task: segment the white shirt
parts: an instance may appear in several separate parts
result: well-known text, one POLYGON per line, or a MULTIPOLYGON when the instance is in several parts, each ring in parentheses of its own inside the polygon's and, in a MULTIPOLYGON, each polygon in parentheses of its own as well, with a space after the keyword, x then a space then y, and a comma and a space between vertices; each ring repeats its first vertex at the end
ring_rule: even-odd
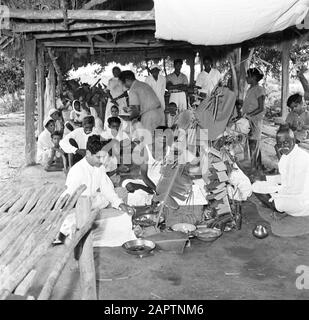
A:
POLYGON ((37 163, 39 163, 44 164, 49 156, 50 151, 53 146, 53 144, 51 138, 51 133, 45 128, 40 134, 38 138, 37 149, 37 163))
POLYGON ((292 216, 309 216, 309 153, 295 145, 292 151, 287 155, 282 155, 278 165, 280 175, 280 179, 276 179, 276 182, 269 181, 255 182, 253 185, 253 191, 260 193, 270 193, 272 198, 274 201, 276 209, 280 212, 284 212, 292 216), (277 184, 281 181, 281 185, 277 184))
POLYGON ((205 70, 200 73, 197 78, 196 83, 197 86, 201 87, 200 92, 206 93, 207 95, 211 95, 210 94, 214 88, 219 82, 222 78, 222 76, 220 72, 216 69, 214 69, 212 68, 208 74, 205 70))
POLYGON ((124 130, 120 127, 118 131, 116 136, 115 137, 112 133, 112 130, 109 128, 108 128, 101 133, 102 138, 106 140, 113 139, 114 139, 120 142, 121 141, 128 139, 129 141, 129 137, 127 133, 123 131, 124 130))
POLYGON ((92 197, 101 196, 97 199, 92 199, 98 203, 93 203, 93 207, 100 207, 102 208, 107 207, 110 203, 114 208, 118 209, 119 205, 123 202, 116 193, 112 182, 107 175, 106 171, 104 166, 98 167, 92 167, 84 157, 83 159, 76 163, 70 170, 67 177, 66 182, 67 190, 64 191, 71 195, 80 185, 85 184, 87 188, 82 195, 92 197))
POLYGON ((70 139, 74 139, 77 142, 79 149, 86 149, 87 141, 88 141, 88 137, 92 135, 99 134, 95 128, 94 128, 90 134, 85 134, 84 130, 85 129, 81 127, 74 130, 66 135, 60 142, 60 146, 66 154, 67 153, 75 153, 77 150, 77 148, 71 145, 69 141, 70 139))
POLYGON ((151 75, 150 75, 145 79, 145 83, 146 83, 152 87, 160 101, 161 105, 162 108, 165 109, 165 101, 164 97, 166 88, 166 79, 164 76, 160 75, 158 75, 158 80, 155 80, 153 76, 151 75))

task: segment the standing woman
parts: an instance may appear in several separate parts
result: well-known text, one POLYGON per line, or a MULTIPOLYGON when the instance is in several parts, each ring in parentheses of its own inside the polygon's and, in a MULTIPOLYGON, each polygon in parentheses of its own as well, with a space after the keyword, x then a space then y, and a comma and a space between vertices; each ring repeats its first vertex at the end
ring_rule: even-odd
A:
POLYGON ((265 89, 259 85, 259 81, 265 76, 256 68, 252 68, 247 71, 247 82, 250 86, 246 94, 244 101, 242 110, 244 117, 248 118, 251 124, 251 131, 249 134, 249 143, 251 162, 252 167, 261 170, 262 168, 262 163, 260 147, 262 123, 264 115, 265 97, 265 89))

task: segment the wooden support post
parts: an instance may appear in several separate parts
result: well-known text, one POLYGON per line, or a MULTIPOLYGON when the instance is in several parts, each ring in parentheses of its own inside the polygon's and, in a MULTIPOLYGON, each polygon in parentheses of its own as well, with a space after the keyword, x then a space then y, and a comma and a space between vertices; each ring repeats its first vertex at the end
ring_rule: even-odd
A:
POLYGON ((195 71, 195 61, 194 57, 190 57, 189 59, 190 71, 190 85, 193 85, 194 81, 195 71))
MULTIPOLYGON (((92 233, 90 232, 84 241, 81 254, 79 258, 80 279, 81 289, 81 300, 97 300, 95 271, 93 250, 92 233)), ((90 202, 90 198, 82 196, 78 200, 76 208, 76 216, 77 228, 80 229, 85 225, 90 216, 90 209, 91 211, 90 202)))
POLYGON ((35 164, 36 152, 35 129, 34 121, 35 101, 35 95, 36 57, 36 40, 26 40, 25 43, 25 103, 24 107, 25 117, 25 132, 26 138, 25 151, 26 165, 31 165, 35 164))
POLYGON ((38 132, 40 133, 44 130, 43 126, 44 116, 44 101, 45 81, 45 77, 44 56, 44 50, 41 46, 39 49, 38 47, 37 57, 38 61, 37 72, 37 98, 38 118, 38 132))
POLYGON ((291 42, 287 41, 282 43, 282 78, 281 99, 281 112, 282 118, 285 122, 288 112, 286 102, 287 102, 289 91, 289 67, 291 42))

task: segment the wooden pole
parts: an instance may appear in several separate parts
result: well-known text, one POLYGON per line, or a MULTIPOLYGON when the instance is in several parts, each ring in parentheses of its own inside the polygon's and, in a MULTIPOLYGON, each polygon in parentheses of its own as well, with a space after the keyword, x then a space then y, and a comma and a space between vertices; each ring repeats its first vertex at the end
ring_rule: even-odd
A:
POLYGON ((38 132, 40 133, 44 130, 43 126, 44 116, 44 102, 45 82, 45 76, 44 55, 44 50, 41 46, 39 49, 38 47, 37 57, 38 61, 37 70, 37 94, 38 114, 38 132))
MULTIPOLYGON (((94 49, 95 48, 108 48, 112 49, 119 48, 157 48, 166 47, 166 44, 162 42, 158 41, 153 42, 155 41, 147 43, 147 42, 139 44, 130 42, 121 42, 116 44, 112 43, 105 43, 97 42, 93 44, 94 49)), ((44 41, 43 44, 47 47, 69 47, 86 48, 90 48, 91 46, 89 42, 69 41, 44 41)), ((181 46, 184 44, 179 43, 175 43, 174 46, 181 46)))
MULTIPOLYGON (((79 258, 80 279, 81 291, 81 300, 97 300, 95 270, 93 250, 92 234, 91 231, 84 241, 81 254, 79 258)), ((76 216, 77 228, 80 229, 86 224, 89 218, 91 209, 90 198, 82 196, 78 200, 76 208, 76 216)))
POLYGON ((44 39, 61 38, 74 37, 87 36, 103 34, 109 34, 113 32, 114 31, 122 32, 129 31, 134 30, 132 31, 141 30, 155 30, 155 26, 153 25, 141 25, 143 26, 126 27, 112 28, 96 30, 72 31, 64 32, 47 33, 41 34, 36 34, 35 37, 37 39, 44 39))
MULTIPOLYGON (((102 10, 89 10, 81 9, 79 10, 67 10, 67 18, 70 20, 92 20, 115 21, 143 21, 154 20, 154 10, 148 11, 124 11, 102 10)), ((63 10, 45 10, 47 11, 33 10, 10 9, 10 18, 13 19, 38 20, 63 20, 63 10)))
POLYGON ((57 260, 53 269, 44 285, 42 290, 37 300, 46 300, 50 298, 53 290, 56 284, 56 283, 69 259, 73 253, 73 251, 76 246, 89 230, 91 228, 94 221, 99 211, 97 210, 91 212, 91 214, 88 218, 87 223, 80 229, 75 234, 73 239, 70 243, 66 243, 61 253, 61 257, 57 260))
POLYGON ((190 85, 193 85, 194 81, 195 71, 195 61, 194 57, 190 57, 189 59, 190 71, 190 85))
MULTIPOLYGON (((12 31, 15 33, 29 33, 39 32, 66 31, 65 27, 64 27, 63 23, 34 23, 16 22, 12 22, 12 31)), ((127 27, 131 25, 136 25, 136 22, 128 23, 122 22, 114 23, 92 22, 88 23, 82 22, 77 22, 69 26, 71 31, 82 31, 101 28, 107 28, 122 27, 126 26, 127 27)))
POLYGON ((290 52, 291 42, 287 41, 282 43, 282 56, 281 54, 282 60, 282 78, 281 99, 281 104, 282 118, 285 122, 288 112, 287 107, 286 101, 287 102, 289 91, 289 70, 290 52))
POLYGON ((35 164, 36 152, 35 129, 34 121, 35 101, 35 95, 36 57, 36 40, 26 40, 25 43, 25 107, 25 132, 26 138, 25 151, 26 165, 31 165, 35 164))

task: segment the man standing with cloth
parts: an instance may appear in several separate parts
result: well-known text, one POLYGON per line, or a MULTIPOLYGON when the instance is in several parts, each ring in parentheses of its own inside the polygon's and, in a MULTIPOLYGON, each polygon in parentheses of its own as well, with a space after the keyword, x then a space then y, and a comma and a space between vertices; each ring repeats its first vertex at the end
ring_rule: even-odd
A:
POLYGON ((119 79, 121 80, 125 87, 129 89, 129 108, 130 120, 136 119, 136 120, 140 118, 140 121, 143 128, 147 130, 152 134, 155 129, 164 121, 164 115, 162 107, 159 99, 153 89, 147 84, 136 79, 134 74, 131 70, 127 70, 120 73, 119 79))

